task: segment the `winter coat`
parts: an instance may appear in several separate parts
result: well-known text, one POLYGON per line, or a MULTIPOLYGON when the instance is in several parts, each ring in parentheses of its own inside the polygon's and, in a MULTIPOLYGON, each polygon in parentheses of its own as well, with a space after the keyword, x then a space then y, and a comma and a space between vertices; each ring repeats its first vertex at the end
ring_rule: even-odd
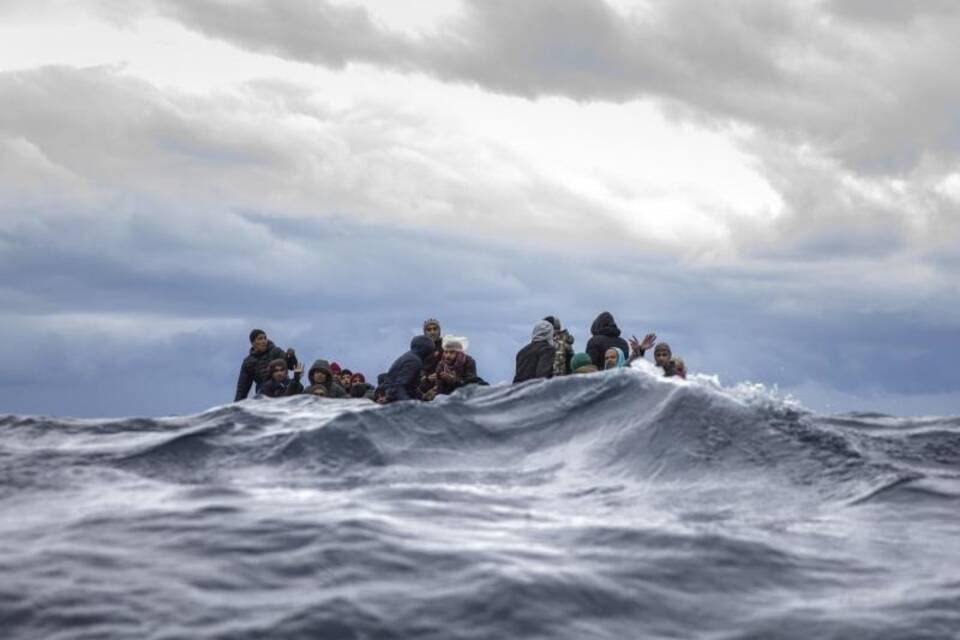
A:
POLYGON ((421 399, 421 393, 419 388, 424 361, 435 351, 435 342, 423 334, 412 339, 410 350, 394 361, 387 373, 384 385, 387 395, 388 402, 393 402, 412 399, 421 399))
POLYGON ((624 339, 620 337, 621 333, 612 315, 608 312, 603 312, 596 318, 591 327, 592 336, 586 345, 586 352, 590 357, 593 364, 599 369, 604 369, 604 354, 610 347, 619 348, 625 355, 631 353, 629 345, 624 339))
POLYGON ((547 321, 540 321, 534 328, 531 342, 517 353, 516 360, 516 374, 514 378, 514 384, 537 378, 552 378, 554 370, 554 362, 556 355, 556 349, 553 344, 553 325, 547 321))
POLYGON ((276 398, 297 395, 303 392, 303 386, 298 378, 288 379, 278 382, 271 378, 262 386, 258 395, 263 397, 276 398))
POLYGON ((308 371, 307 380, 310 383, 308 388, 313 386, 313 374, 317 371, 321 371, 325 373, 327 377, 326 381, 322 385, 327 389, 326 397, 331 398, 343 398, 348 396, 342 387, 334 378, 328 361, 321 359, 316 359, 308 371))
POLYGON ((464 354, 464 359, 462 367, 457 373, 457 380, 452 383, 446 381, 439 375, 445 369, 442 360, 437 366, 435 372, 437 375, 436 386, 438 395, 447 395, 459 388, 469 384, 478 383, 480 380, 477 375, 477 368, 476 361, 469 355, 464 354))
POLYGON ((553 368, 553 376, 559 376, 571 374, 571 359, 574 353, 573 345, 575 341, 574 337, 566 330, 555 333, 554 342, 556 351, 553 368))
POLYGON ((272 360, 279 359, 285 360, 289 369, 293 369, 297 363, 295 355, 288 357, 286 353, 272 342, 268 341, 266 350, 262 353, 257 353, 251 346, 249 355, 243 361, 236 386, 235 401, 246 399, 251 388, 255 384, 255 393, 260 393, 263 385, 271 379, 269 368, 269 364, 272 360))

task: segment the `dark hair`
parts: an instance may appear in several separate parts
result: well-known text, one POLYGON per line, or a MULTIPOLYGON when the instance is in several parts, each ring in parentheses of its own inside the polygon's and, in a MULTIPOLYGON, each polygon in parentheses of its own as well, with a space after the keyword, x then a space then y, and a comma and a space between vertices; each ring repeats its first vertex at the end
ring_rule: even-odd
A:
POLYGON ((260 335, 266 335, 266 332, 261 329, 253 329, 249 335, 249 342, 252 344, 256 339, 260 335))
POLYGON ((347 369, 342 369, 340 375, 352 375, 353 373, 351 370, 347 369))

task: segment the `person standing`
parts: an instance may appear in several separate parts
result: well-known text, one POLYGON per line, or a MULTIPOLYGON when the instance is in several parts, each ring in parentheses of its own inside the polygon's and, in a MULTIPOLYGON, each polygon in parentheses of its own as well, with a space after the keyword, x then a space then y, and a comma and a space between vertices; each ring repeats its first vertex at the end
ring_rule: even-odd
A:
POLYGON ((255 385, 255 393, 259 393, 263 385, 271 378, 270 365, 271 361, 281 359, 286 362, 288 370, 293 370, 298 363, 294 349, 290 348, 284 351, 269 340, 265 332, 260 329, 253 329, 248 336, 251 344, 249 353, 242 362, 236 387, 235 402, 240 401, 247 398, 251 388, 255 385))
POLYGON ((537 378, 551 378, 554 374, 554 365, 556 350, 553 343, 554 335, 554 326, 550 321, 542 320, 536 324, 533 330, 531 342, 518 352, 516 358, 516 372, 513 382, 518 383, 537 378))

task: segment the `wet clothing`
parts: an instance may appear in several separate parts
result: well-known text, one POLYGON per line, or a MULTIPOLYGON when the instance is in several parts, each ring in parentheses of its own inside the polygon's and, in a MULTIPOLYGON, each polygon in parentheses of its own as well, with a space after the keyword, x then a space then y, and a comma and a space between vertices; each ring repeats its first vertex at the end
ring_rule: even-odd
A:
POLYGON ((321 359, 317 359, 308 370, 307 379, 310 384, 305 393, 310 393, 312 388, 315 384, 313 381, 313 376, 316 371, 320 371, 326 373, 326 381, 320 385, 326 388, 326 397, 333 398, 340 398, 347 397, 347 393, 338 382, 334 379, 331 367, 328 361, 321 359))
POLYGON ((235 401, 240 401, 248 397, 251 387, 255 385, 255 392, 259 394, 264 384, 271 379, 269 363, 276 359, 282 359, 287 363, 287 368, 291 370, 296 366, 297 362, 295 355, 288 356, 284 351, 275 345, 272 341, 268 341, 266 350, 262 353, 257 353, 251 346, 249 355, 245 358, 241 366, 236 388, 235 401))
MULTIPOLYGON (((621 332, 610 312, 603 312, 596 318, 591 327, 592 336, 586 345, 586 352, 590 357, 593 364, 601 370, 604 366, 604 353, 611 347, 620 349, 625 354, 631 354, 629 345, 626 340, 620 337, 621 332)), ((643 351, 639 355, 643 357, 643 351)))
POLYGON ((516 358, 516 372, 513 382, 518 383, 539 378, 552 378, 554 370, 554 362, 556 355, 556 350, 553 344, 553 324, 548 321, 540 321, 534 328, 531 342, 518 352, 516 358))
POLYGON ((420 381, 425 359, 429 357, 434 351, 436 346, 433 340, 421 334, 412 339, 410 349, 393 363, 387 373, 384 385, 387 395, 387 402, 393 402, 414 399, 422 399, 420 388, 420 381))
POLYGON ((480 380, 477 375, 477 366, 475 360, 470 356, 460 351, 453 364, 449 364, 443 359, 439 362, 435 371, 437 375, 436 385, 437 395, 448 395, 460 387, 479 382, 480 380), (457 377, 453 382, 449 382, 442 377, 444 373, 453 375, 457 377))

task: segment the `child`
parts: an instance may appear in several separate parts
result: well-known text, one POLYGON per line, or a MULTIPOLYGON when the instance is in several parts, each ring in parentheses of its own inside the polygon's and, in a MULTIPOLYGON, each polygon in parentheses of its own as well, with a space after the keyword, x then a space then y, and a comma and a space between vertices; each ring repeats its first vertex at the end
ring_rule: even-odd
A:
POLYGON ((269 367, 271 378, 265 383, 261 389, 260 396, 274 398, 295 395, 303 392, 303 387, 300 382, 300 378, 303 372, 303 367, 302 363, 297 363, 294 369, 294 377, 292 380, 288 378, 287 371, 287 363, 285 359, 276 359, 271 361, 269 367))

